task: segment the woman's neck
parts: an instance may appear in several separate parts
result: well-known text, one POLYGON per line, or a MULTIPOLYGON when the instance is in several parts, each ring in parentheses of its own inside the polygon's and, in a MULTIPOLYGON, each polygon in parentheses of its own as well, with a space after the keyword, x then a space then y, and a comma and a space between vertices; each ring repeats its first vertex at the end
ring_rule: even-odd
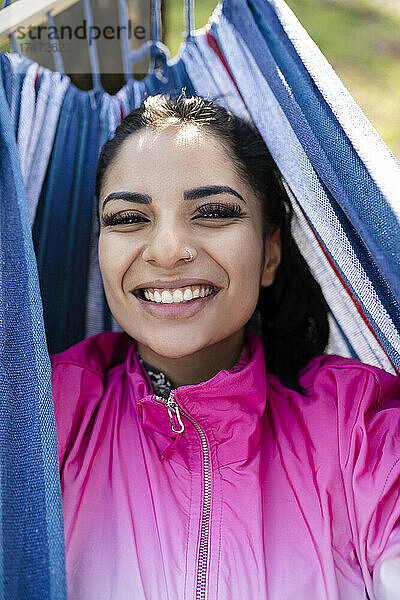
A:
POLYGON ((245 336, 245 332, 243 328, 230 337, 221 341, 216 344, 207 347, 193 354, 178 358, 170 358, 161 356, 155 353, 148 347, 138 342, 137 346, 137 350, 141 358, 146 362, 164 373, 172 384, 175 387, 198 384, 211 378, 222 369, 232 369, 240 356, 243 347, 245 336))

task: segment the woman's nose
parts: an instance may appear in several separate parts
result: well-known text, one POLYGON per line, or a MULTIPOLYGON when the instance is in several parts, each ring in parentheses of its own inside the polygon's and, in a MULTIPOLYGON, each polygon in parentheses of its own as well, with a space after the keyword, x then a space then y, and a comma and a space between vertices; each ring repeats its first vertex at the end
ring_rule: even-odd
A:
POLYGON ((156 264, 161 267, 169 269, 174 268, 180 262, 193 260, 196 254, 192 243, 189 243, 187 239, 178 231, 173 231, 172 226, 168 226, 158 230, 147 244, 143 251, 142 256, 144 261, 156 264))

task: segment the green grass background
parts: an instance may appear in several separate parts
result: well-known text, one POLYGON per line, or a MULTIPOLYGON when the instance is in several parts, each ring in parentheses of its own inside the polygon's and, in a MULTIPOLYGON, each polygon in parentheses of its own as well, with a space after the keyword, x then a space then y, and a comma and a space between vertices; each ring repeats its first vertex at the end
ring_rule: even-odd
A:
MULTIPOLYGON (((400 158, 400 10, 400 3, 392 0, 306 0, 285 0, 313 39, 327 58, 364 112, 396 156, 400 158)), ((165 42, 170 49, 172 57, 177 53, 182 40, 184 28, 183 0, 165 0, 165 42)), ((195 4, 195 27, 200 27, 206 23, 216 4, 215 0, 198 0, 195 4)))

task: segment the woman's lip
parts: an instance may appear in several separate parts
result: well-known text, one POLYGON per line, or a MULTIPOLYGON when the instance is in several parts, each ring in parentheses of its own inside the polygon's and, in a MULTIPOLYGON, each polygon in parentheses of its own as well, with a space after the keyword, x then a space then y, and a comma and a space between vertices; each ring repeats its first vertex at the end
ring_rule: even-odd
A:
POLYGON ((141 305, 144 310, 151 315, 163 319, 172 319, 187 318, 192 316, 201 310, 219 294, 216 292, 207 296, 180 303, 172 304, 174 303, 157 303, 144 300, 135 294, 132 294, 141 305))
POLYGON ((194 285, 211 286, 220 289, 214 283, 208 280, 196 278, 186 278, 188 279, 170 280, 155 280, 143 283, 135 287, 133 291, 141 289, 175 289, 189 286, 194 285))

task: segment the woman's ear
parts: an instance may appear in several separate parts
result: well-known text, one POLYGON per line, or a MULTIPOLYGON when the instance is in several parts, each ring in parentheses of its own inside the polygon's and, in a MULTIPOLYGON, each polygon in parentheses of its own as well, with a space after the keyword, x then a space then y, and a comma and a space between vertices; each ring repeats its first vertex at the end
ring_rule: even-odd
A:
POLYGON ((262 274, 261 283, 261 287, 267 287, 273 284, 276 272, 281 260, 281 248, 280 229, 277 229, 272 236, 268 237, 265 244, 265 263, 262 274))

